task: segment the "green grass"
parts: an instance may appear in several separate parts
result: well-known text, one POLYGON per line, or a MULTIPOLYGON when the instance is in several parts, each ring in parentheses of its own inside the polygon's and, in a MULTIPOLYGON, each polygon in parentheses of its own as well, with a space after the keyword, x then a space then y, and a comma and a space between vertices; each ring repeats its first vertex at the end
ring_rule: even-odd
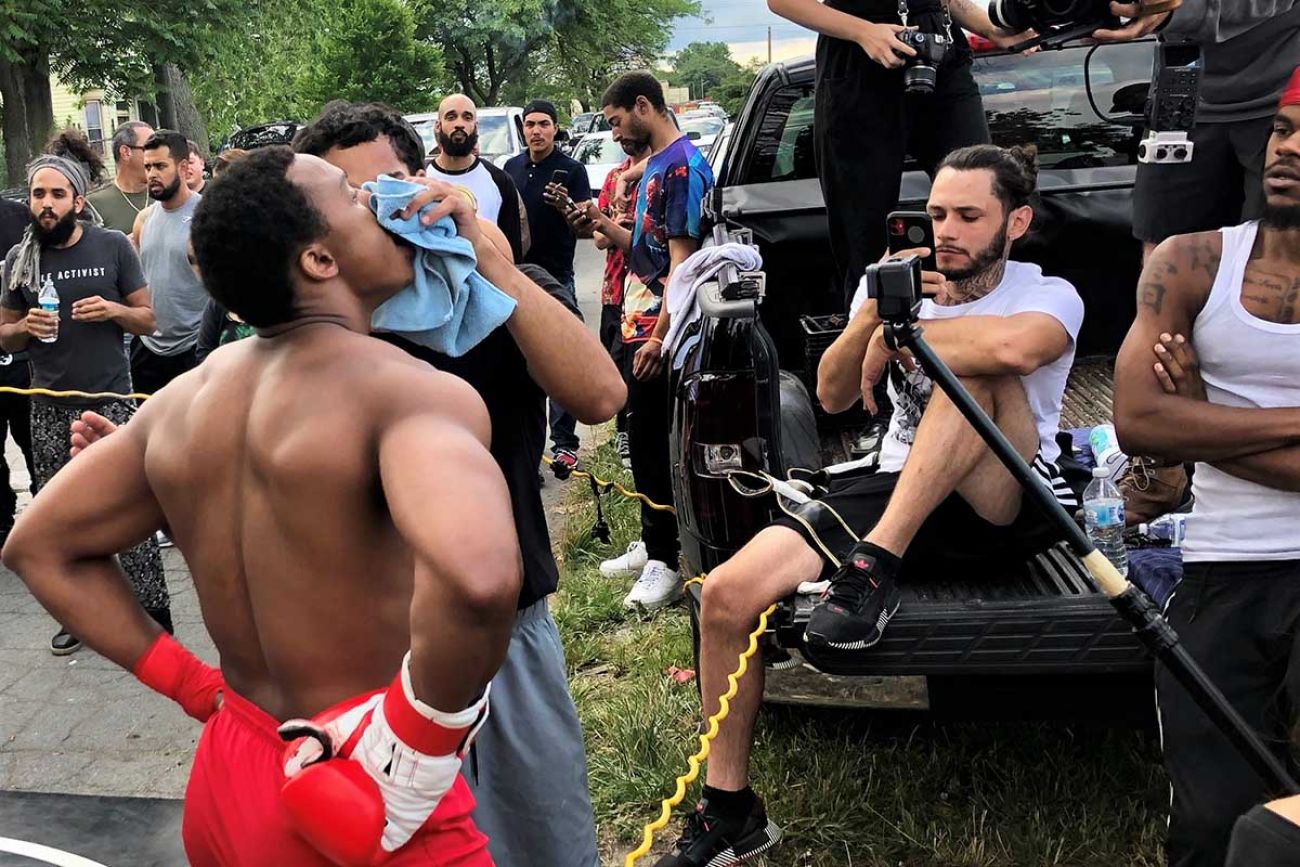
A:
MULTIPOLYGON (((753 760, 754 786, 787 836, 767 862, 774 867, 861 867, 865 865, 960 867, 1020 867, 1024 865, 1159 865, 1168 791, 1157 748, 1149 734, 1128 729, 1043 722, 951 722, 912 713, 769 706, 759 716, 753 760)), ((605 864, 621 864, 623 854, 639 842, 641 825, 654 819, 697 742, 698 701, 694 682, 679 685, 665 674, 667 667, 693 668, 689 623, 685 610, 679 607, 642 619, 621 610, 628 582, 601 578, 596 565, 638 536, 636 505, 612 493, 604 498, 614 543, 608 547, 589 538, 596 515, 586 483, 570 482, 565 529, 560 535, 561 582, 554 608, 569 664, 571 689, 585 728, 591 791, 605 864)), ((589 464, 600 477, 632 484, 608 446, 600 448, 589 464)), ((676 821, 658 835, 655 852, 666 851, 678 832, 676 821)), ((698 796, 698 782, 688 793, 686 807, 698 796)))

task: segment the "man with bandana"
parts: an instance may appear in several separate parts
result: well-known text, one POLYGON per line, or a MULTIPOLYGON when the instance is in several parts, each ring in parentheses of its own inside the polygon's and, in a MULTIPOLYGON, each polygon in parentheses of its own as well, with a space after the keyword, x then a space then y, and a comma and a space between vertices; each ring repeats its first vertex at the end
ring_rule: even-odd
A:
MULTIPOLYGON (((0 347, 6 352, 29 352, 34 387, 52 390, 126 394, 132 391, 130 371, 123 350, 123 333, 151 334, 156 326, 148 289, 136 252, 125 235, 77 219, 86 207, 86 177, 77 162, 61 157, 44 154, 28 165, 27 182, 32 222, 6 257, 4 286, 0 299, 0 347), (43 287, 55 289, 59 299, 58 311, 43 310, 37 300, 43 287)), ((90 409, 120 424, 126 422, 136 410, 133 400, 96 397, 37 397, 31 400, 31 430, 34 464, 33 493, 45 485, 69 460, 69 425, 84 411, 90 409)), ((120 555, 139 602, 161 626, 171 631, 169 600, 157 543, 152 539, 120 555)), ((50 644, 55 655, 67 655, 80 648, 80 640, 61 629, 50 644)))
MULTIPOLYGON (((1300 509, 1300 206, 1300 68, 1295 68, 1272 117, 1260 184, 1261 218, 1214 231, 1171 236, 1154 249, 1138 282, 1136 318, 1115 362, 1114 418, 1124 452, 1194 463, 1193 503, 1182 548, 1183 578, 1166 604, 1165 616, 1186 649, 1249 725, 1283 762, 1293 759, 1300 708, 1300 537, 1295 528, 1300 509)), ((1234 819, 1274 794, 1165 666, 1156 665, 1155 682, 1165 764, 1172 788, 1165 852, 1171 867, 1217 867, 1226 861, 1234 819)), ((1256 811, 1238 831, 1246 836, 1291 833, 1290 860, 1279 861, 1259 853, 1227 859, 1233 865, 1295 863, 1295 831, 1286 829, 1285 810, 1256 811)))

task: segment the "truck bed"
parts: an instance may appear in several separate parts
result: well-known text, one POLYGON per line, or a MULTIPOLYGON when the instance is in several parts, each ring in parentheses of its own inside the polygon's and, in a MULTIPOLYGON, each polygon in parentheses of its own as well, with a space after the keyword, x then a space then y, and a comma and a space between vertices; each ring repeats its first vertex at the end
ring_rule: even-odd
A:
MULTIPOLYGON (((909 580, 902 587, 903 601, 879 645, 862 651, 832 651, 805 647, 802 636, 817 597, 797 594, 782 601, 770 622, 779 645, 799 652, 805 660, 825 673, 844 675, 971 675, 1042 674, 1051 672, 1108 673, 1149 670, 1150 659, 1130 629, 1115 613, 1108 600, 1095 588, 1080 561, 1062 543, 1025 563, 1008 563, 1004 569, 984 574, 938 575, 909 580)), ((1113 361, 1107 358, 1087 358, 1075 363, 1063 403, 1062 428, 1087 427, 1109 420, 1113 361)), ((692 616, 698 613, 699 587, 691 586, 692 616)))

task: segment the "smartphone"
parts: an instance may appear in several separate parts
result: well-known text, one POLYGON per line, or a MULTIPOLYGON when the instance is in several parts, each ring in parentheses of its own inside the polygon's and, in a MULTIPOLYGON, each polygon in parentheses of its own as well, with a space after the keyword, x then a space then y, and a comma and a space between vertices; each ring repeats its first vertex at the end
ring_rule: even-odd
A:
MULTIPOLYGON (((552 173, 551 183, 555 184, 564 185, 567 179, 568 171, 564 169, 557 169, 552 173)), ((570 196, 566 189, 563 200, 567 211, 575 210, 577 206, 570 196)))
POLYGON ((886 219, 887 237, 887 247, 890 253, 896 253, 909 249, 923 247, 930 249, 930 255, 922 258, 922 270, 937 271, 934 236, 932 220, 927 213, 918 211, 894 211, 889 213, 886 219))

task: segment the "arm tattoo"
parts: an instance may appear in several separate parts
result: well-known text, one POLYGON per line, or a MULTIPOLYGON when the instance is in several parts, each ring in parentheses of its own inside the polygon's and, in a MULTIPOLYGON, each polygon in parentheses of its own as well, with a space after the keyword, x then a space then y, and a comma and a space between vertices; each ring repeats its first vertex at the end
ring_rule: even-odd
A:
POLYGON ((1146 307, 1156 314, 1160 314, 1162 310, 1163 300, 1167 290, 1164 284, 1155 279, 1148 279, 1139 284, 1137 301, 1140 306, 1146 307))

